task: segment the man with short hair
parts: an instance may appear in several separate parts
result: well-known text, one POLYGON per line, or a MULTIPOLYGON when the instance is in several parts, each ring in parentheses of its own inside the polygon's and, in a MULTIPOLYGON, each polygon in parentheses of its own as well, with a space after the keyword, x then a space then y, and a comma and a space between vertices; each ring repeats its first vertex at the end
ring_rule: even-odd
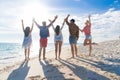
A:
POLYGON ((76 46, 77 42, 77 41, 79 37, 79 27, 75 24, 75 20, 73 19, 70 20, 70 22, 68 22, 68 19, 70 15, 69 16, 69 13, 65 19, 67 26, 68 24, 70 36, 69 37, 69 42, 71 46, 72 57, 73 59, 75 54, 77 57, 77 44, 76 46))

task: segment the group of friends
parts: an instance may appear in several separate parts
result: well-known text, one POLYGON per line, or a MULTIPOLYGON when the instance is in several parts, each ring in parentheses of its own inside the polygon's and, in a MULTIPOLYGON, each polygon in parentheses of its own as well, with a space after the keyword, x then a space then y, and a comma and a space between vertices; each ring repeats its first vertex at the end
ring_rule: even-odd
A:
POLYGON ((63 27, 65 24, 65 22, 68 26, 69 30, 69 41, 71 48, 72 57, 73 59, 76 55, 76 58, 78 54, 76 53, 78 52, 77 49, 77 41, 79 38, 79 31, 84 32, 85 35, 84 46, 89 45, 89 55, 91 55, 92 45, 91 29, 91 17, 89 14, 88 19, 87 21, 86 19, 85 26, 83 29, 80 29, 78 25, 75 24, 75 19, 71 19, 69 22, 68 19, 70 17, 69 13, 65 19, 64 18, 62 25, 60 26, 61 25, 57 25, 55 28, 53 24, 55 22, 58 17, 59 16, 55 16, 53 20, 49 20, 50 23, 47 25, 45 21, 42 22, 42 25, 40 25, 35 21, 37 20, 33 19, 32 25, 31 27, 27 26, 25 29, 23 20, 21 20, 22 24, 22 26, 24 34, 24 38, 22 46, 24 47, 25 51, 24 50, 25 56, 25 60, 29 60, 30 58, 29 59, 31 45, 32 43, 32 38, 31 33, 33 29, 34 24, 34 22, 40 31, 39 36, 40 34, 40 41, 39 39, 40 44, 39 55, 39 60, 41 60, 41 54, 43 50, 43 59, 46 59, 45 54, 46 54, 46 50, 48 39, 46 39, 50 36, 49 32, 49 28, 51 25, 53 29, 55 34, 54 36, 55 50, 55 59, 60 59, 61 50, 63 41, 63 37, 62 32, 63 27))

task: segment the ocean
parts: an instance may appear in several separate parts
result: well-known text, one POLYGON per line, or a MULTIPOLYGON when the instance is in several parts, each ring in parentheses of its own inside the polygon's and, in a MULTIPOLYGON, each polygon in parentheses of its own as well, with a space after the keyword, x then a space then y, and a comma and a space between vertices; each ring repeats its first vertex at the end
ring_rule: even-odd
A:
MULTIPOLYGON (((22 44, 18 43, 0 43, 0 64, 4 64, 16 62, 25 60, 24 59, 24 49, 22 48, 22 44)), ((32 57, 38 56, 39 52, 39 44, 34 45, 32 44, 30 55, 30 59, 32 57)), ((46 49, 47 52, 53 50, 54 50, 54 43, 49 43, 46 49)), ((69 44, 68 43, 64 43, 62 47, 63 48, 69 46, 69 44)))

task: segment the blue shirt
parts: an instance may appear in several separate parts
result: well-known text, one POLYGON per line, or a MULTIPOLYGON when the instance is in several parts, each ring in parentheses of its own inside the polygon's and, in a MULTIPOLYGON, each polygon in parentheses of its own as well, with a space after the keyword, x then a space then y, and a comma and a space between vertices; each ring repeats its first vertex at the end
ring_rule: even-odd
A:
POLYGON ((49 31, 48 27, 44 26, 38 26, 40 30, 40 33, 39 34, 41 38, 47 38, 49 35, 49 31))

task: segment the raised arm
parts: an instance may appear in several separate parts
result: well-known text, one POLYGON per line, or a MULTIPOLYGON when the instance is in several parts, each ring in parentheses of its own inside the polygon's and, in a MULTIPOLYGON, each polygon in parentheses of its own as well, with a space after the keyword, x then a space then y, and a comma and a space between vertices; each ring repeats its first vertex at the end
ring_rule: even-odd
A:
POLYGON ((69 13, 65 19, 66 24, 69 25, 70 23, 69 24, 68 19, 70 15, 69 13))
POLYGON ((22 23, 22 27, 24 33, 24 26, 23 19, 21 21, 22 23))
POLYGON ((65 23, 65 18, 62 24, 61 29, 62 30, 65 23))
POLYGON ((53 21, 51 21, 49 25, 46 27, 49 27, 55 22, 58 17, 57 15, 56 15, 53 21))
POLYGON ((30 32, 32 32, 34 25, 34 21, 33 23, 34 19, 33 19, 31 28, 30 32))
POLYGON ((33 22, 37 25, 35 26, 40 27, 40 25, 35 21, 35 17, 33 20, 33 22))
POLYGON ((91 25, 91 15, 88 16, 88 17, 90 25, 91 25))
MULTIPOLYGON (((55 32, 55 30, 54 25, 52 23, 52 27, 55 32)), ((49 18, 49 22, 51 23, 52 22, 49 18)))

